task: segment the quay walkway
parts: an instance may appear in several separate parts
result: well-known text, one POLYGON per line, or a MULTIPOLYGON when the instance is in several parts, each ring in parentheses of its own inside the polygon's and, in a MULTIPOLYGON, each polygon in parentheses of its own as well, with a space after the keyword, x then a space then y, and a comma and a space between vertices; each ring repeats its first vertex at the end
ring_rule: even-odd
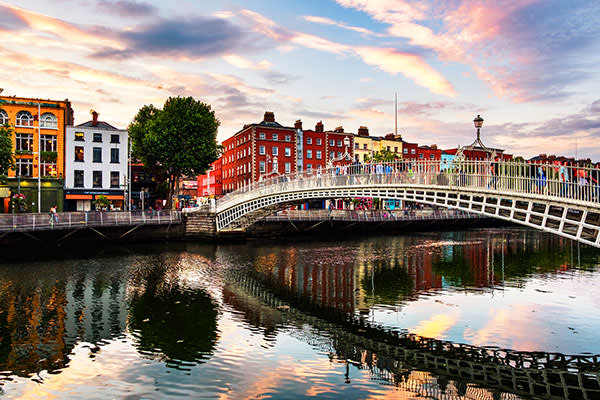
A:
POLYGON ((182 224, 182 217, 180 211, 165 211, 145 212, 137 211, 139 212, 69 212, 57 213, 56 218, 51 217, 48 213, 40 214, 0 214, 0 238, 9 233, 16 232, 21 232, 26 233, 39 231, 62 230, 76 230, 84 228, 115 227, 129 227, 134 228, 145 225, 159 225, 182 224))

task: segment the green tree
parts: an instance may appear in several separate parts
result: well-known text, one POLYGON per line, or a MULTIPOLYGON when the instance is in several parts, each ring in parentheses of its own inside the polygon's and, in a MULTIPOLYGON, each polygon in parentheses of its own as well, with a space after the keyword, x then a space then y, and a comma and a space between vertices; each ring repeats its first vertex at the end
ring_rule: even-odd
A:
MULTIPOLYGON (((399 160, 400 158, 397 154, 391 151, 386 149, 381 149, 383 150, 378 151, 373 154, 373 161, 380 162, 393 162, 399 160)), ((371 161, 370 157, 366 156, 365 157, 365 161, 371 161)))
POLYGON ((196 176, 204 173, 218 156, 218 147, 216 141, 217 128, 220 124, 210 106, 191 97, 170 97, 165 103, 162 110, 150 105, 142 107, 129 127, 129 132, 132 142, 134 156, 140 159, 145 166, 166 177, 168 184, 168 206, 170 206, 172 197, 175 192, 176 184, 182 176, 196 176))
POLYGON ((98 195, 97 197, 96 195, 96 199, 94 202, 98 209, 106 208, 110 205, 110 201, 106 196, 102 195, 98 195))
POLYGON ((8 169, 14 168, 15 164, 14 154, 13 150, 12 133, 12 129, 7 125, 3 125, 5 126, 0 126, 0 178, 5 177, 8 173, 8 169))

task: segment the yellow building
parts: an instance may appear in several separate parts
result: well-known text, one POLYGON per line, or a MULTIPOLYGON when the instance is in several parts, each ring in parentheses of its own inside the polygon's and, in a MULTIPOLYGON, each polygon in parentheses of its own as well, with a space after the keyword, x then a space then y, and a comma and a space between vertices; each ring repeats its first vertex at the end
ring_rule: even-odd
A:
MULTIPOLYGON (((36 197, 33 192, 40 169, 43 182, 42 209, 49 209, 50 205, 45 204, 44 197, 48 203, 62 204, 62 194, 54 193, 55 189, 62 188, 62 179, 65 173, 65 157, 64 153, 66 125, 73 125, 73 111, 68 100, 61 101, 18 97, 0 96, 0 125, 8 124, 14 129, 13 140, 16 159, 16 169, 9 171, 9 178, 17 178, 18 182, 18 189, 23 193, 31 190, 30 210, 38 210, 33 201, 36 197)), ((12 179, 10 185, 14 192, 12 179)))
POLYGON ((398 135, 396 138, 393 134, 389 134, 384 137, 378 137, 370 136, 367 128, 362 125, 359 129, 354 141, 355 145, 355 160, 363 163, 372 158, 374 154, 384 149, 396 154, 398 159, 402 159, 403 150, 401 137, 398 135))

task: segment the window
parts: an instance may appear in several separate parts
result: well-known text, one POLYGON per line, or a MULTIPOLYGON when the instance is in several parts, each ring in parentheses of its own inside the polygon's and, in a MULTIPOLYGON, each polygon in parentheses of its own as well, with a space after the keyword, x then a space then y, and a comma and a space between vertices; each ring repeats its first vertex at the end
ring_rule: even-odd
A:
POLYGON ((337 152, 337 158, 341 158, 342 154, 341 152, 337 152))
POLYGON ((33 160, 29 158, 28 159, 18 158, 17 157, 16 164, 16 172, 17 176, 20 176, 29 177, 33 176, 33 160))
POLYGON ((306 153, 306 157, 307 159, 311 159, 312 157, 312 150, 307 150, 306 153))
POLYGON ((430 154, 430 159, 434 160, 433 159, 435 158, 434 154, 430 154))
POLYGON ((272 149, 272 155, 277 156, 278 154, 278 147, 276 146, 275 145, 272 149))
POLYGON ((40 126, 41 128, 52 129, 58 129, 57 118, 54 114, 50 113, 43 113, 40 119, 40 126))
POLYGON ((316 141, 316 145, 320 145, 318 146, 322 145, 322 141, 321 138, 317 138, 316 141))
POLYGON ((110 143, 118 143, 116 144, 120 143, 120 136, 118 135, 112 134, 111 137, 110 143))
POLYGON ((335 146, 335 140, 331 139, 329 145, 331 146, 335 146))
POLYGON ((261 139, 265 139, 265 134, 264 132, 260 132, 259 134, 259 138, 261 139))
POLYGON ((342 140, 338 140, 337 142, 337 146, 340 147, 342 146, 342 140))
POLYGON ((110 187, 113 188, 118 188, 120 185, 120 173, 117 171, 111 171, 110 174, 110 187))
POLYGON ((332 150, 329 154, 329 158, 332 159, 334 158, 334 153, 332 150))
POLYGON ((259 169, 260 173, 264 173, 265 171, 265 163, 264 161, 260 161, 259 165, 259 169))
POLYGON ((277 162, 273 162, 273 167, 272 171, 274 172, 278 172, 279 171, 278 167, 278 163, 277 162))
POLYGON ((408 154, 408 148, 404 148, 403 151, 404 154, 408 154))
POLYGON ((16 118, 16 126, 19 127, 33 127, 33 117, 31 113, 27 111, 21 111, 17 113, 16 118))
POLYGON ((306 168, 308 172, 311 172, 312 170, 312 164, 307 164, 306 168))
POLYGON ((16 133, 16 144, 15 142, 16 147, 16 151, 26 152, 30 152, 33 151, 33 136, 32 134, 28 134, 16 133))
POLYGON ((96 163, 101 163, 102 161, 102 148, 94 147, 93 150, 93 162, 96 163))
POLYGON ((285 137, 285 141, 288 142, 292 141, 291 140, 291 136, 290 135, 286 135, 285 137))
POLYGON ((75 157, 74 160, 76 162, 83 162, 84 160, 84 148, 82 147, 76 146, 74 150, 75 157))
POLYGON ((56 162, 52 161, 42 161, 40 165, 42 173, 42 176, 52 177, 56 177, 57 175, 57 166, 56 162))
POLYGON ((272 139, 274 140, 278 140, 278 134, 274 133, 272 135, 272 139))
POLYGON ((291 156, 291 148, 287 147, 285 149, 285 156, 289 156, 287 157, 291 156))
POLYGON ((291 163, 287 162, 285 164, 285 173, 287 174, 291 172, 291 163))
POLYGON ((93 171, 93 187, 96 188, 102 188, 102 171, 93 171))
POLYGON ((57 137, 54 135, 41 135, 41 147, 42 151, 52 152, 56 152, 57 150, 57 137))
POLYGON ((84 187, 84 171, 82 170, 75 170, 74 173, 74 187, 84 187))
POLYGON ((84 141, 84 132, 75 132, 74 140, 77 141, 84 141))
POLYGON ((112 148, 110 149, 111 159, 110 163, 119 163, 119 149, 117 148, 112 148))
POLYGON ((100 133, 94 133, 93 136, 93 142, 101 143, 102 141, 102 134, 100 133))
POLYGON ((259 153, 260 155, 264 155, 265 153, 265 146, 261 146, 263 145, 259 146, 259 153))
POLYGON ((9 118, 7 114, 4 110, 0 110, 0 125, 4 125, 9 123, 9 118))
POLYGON ((321 160, 322 158, 322 152, 320 151, 316 151, 316 158, 317 160, 321 160))
POLYGON ((397 153, 398 152, 398 148, 396 145, 394 148, 394 152, 397 153))
POLYGON ((419 153, 419 158, 423 159, 424 158, 424 154, 423 153, 419 153))
POLYGON ((359 144, 355 142, 355 149, 359 149, 359 144))
POLYGON ((306 140, 306 144, 308 145, 312 144, 312 139, 311 137, 307 137, 306 140))
POLYGON ((391 147, 389 146, 386 147, 387 151, 391 151, 391 147))
POLYGON ((414 148, 412 149, 411 150, 411 154, 415 154, 416 152, 414 148))

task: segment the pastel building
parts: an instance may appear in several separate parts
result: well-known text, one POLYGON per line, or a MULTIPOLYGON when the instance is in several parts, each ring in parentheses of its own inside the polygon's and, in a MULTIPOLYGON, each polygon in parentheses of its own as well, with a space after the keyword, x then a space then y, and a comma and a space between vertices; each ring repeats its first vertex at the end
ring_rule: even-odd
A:
POLYGON ((125 203, 125 193, 128 170, 128 132, 117 128, 106 122, 98 121, 98 113, 92 112, 93 119, 83 124, 67 127, 65 154, 65 210, 70 211, 88 211, 94 209, 94 201, 101 195, 109 199, 114 209, 124 209, 125 203))

